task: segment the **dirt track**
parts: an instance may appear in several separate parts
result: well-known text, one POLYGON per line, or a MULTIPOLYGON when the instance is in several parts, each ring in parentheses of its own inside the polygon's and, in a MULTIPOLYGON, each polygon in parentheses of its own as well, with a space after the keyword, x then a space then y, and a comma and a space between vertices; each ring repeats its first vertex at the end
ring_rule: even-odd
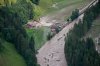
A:
POLYGON ((39 49, 37 56, 38 64, 39 62, 40 66, 67 66, 67 63, 65 59, 64 50, 65 40, 64 42, 65 36, 69 31, 69 30, 73 28, 74 24, 79 22, 79 19, 83 19, 81 18, 85 15, 83 14, 81 15, 75 20, 64 28, 64 29, 54 36, 51 40, 46 43, 45 43, 43 47, 39 49))
POLYGON ((71 28, 72 30, 72 26, 73 27, 75 23, 77 23, 80 18, 82 18, 83 15, 80 16, 80 17, 73 22, 71 23, 62 30, 61 32, 56 35, 49 41, 38 51, 39 53, 37 55, 38 63, 42 66, 49 66, 47 65, 52 66, 66 66, 67 64, 66 59, 65 61, 64 51, 64 47, 65 41, 64 40, 65 36, 63 35, 66 35, 71 28))

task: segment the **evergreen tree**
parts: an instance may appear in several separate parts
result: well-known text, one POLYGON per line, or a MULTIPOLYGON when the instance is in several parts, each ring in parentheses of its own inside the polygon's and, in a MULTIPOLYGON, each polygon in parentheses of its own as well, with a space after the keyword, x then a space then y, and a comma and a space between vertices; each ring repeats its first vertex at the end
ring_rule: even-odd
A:
POLYGON ((79 10, 78 9, 74 9, 76 10, 72 11, 72 13, 70 17, 72 21, 78 17, 79 15, 79 10))
POLYGON ((93 20, 100 14, 100 10, 99 8, 100 6, 97 5, 99 5, 98 3, 94 6, 93 6, 86 10, 86 11, 84 15, 83 22, 80 21, 78 24, 75 24, 73 29, 69 31, 69 32, 65 40, 65 46, 64 51, 65 49, 65 55, 68 65, 69 66, 100 66, 100 57, 97 51, 96 51, 94 42, 93 42, 92 38, 84 38, 84 35, 88 32, 91 27, 93 20), (84 33, 81 33, 82 32, 84 33), (83 40, 84 39, 86 40, 83 40))
POLYGON ((0 37, 0 53, 2 50, 2 42, 0 37))
POLYGON ((2 38, 6 41, 10 42, 15 45, 15 47, 19 53, 23 56, 26 62, 27 66, 36 66, 37 64, 37 60, 35 55, 35 50, 34 46, 31 50, 29 42, 29 38, 23 26, 23 21, 24 23, 25 18, 21 18, 23 15, 18 12, 17 13, 17 8, 16 10, 12 7, 3 7, 1 8, 0 9, 0 30, 1 28, 0 33, 0 38, 2 38), (33 48, 34 50, 34 51, 32 50, 33 48), (30 50, 29 51, 29 52, 26 51, 30 50))
POLYGON ((40 0, 31 0, 34 4, 38 5, 40 0))
POLYGON ((35 49, 34 44, 35 46, 34 38, 32 36, 29 42, 29 46, 34 53, 35 53, 35 49))
POLYGON ((52 37, 51 33, 48 33, 47 38, 47 40, 50 40, 52 37))

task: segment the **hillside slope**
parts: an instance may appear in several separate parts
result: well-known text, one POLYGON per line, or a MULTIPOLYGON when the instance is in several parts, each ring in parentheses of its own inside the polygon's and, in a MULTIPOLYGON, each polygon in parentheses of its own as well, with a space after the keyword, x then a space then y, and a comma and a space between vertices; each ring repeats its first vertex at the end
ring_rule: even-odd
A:
POLYGON ((33 11, 33 5, 31 4, 35 4, 34 3, 28 0, 27 1, 25 0, 4 0, 4 1, 2 0, 2 3, 0 0, 1 5, 0 3, 0 66, 37 66, 37 60, 35 55, 34 40, 32 36, 30 39, 26 33, 26 32, 23 26, 28 20, 33 19, 33 15, 34 16, 33 14, 35 14, 33 11), (13 5, 12 1, 16 1, 15 2, 13 5), (8 2, 10 1, 11 3, 8 2))
POLYGON ((3 47, 4 47, 2 52, 0 54, 0 66, 26 66, 25 60, 23 59, 21 55, 19 55, 13 45, 14 44, 9 43, 5 41, 3 43, 3 47))
POLYGON ((62 9, 70 6, 73 5, 86 2, 86 1, 89 2, 92 0, 40 0, 40 5, 39 3, 40 8, 44 9, 45 10, 45 14, 51 13, 57 11, 61 10, 62 9))

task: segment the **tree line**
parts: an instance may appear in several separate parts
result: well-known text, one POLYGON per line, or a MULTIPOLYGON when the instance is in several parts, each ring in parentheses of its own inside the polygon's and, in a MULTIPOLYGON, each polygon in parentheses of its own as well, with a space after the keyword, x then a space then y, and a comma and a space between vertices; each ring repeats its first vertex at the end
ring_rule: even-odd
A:
POLYGON ((84 38, 85 34, 88 32, 92 25, 93 20, 97 18, 96 17, 100 14, 100 0, 99 1, 96 5, 91 7, 87 10, 86 11, 84 14, 83 20, 82 21, 80 20, 78 24, 75 24, 74 28, 72 30, 71 29, 67 35, 66 39, 65 40, 65 48, 64 48, 66 60, 67 60, 68 66, 100 66, 100 57, 97 51, 96 50, 95 45, 92 39, 93 38, 88 37, 90 38, 84 38))
POLYGON ((12 42, 10 43, 14 44, 15 48, 16 48, 18 53, 25 59, 27 66, 37 66, 37 62, 35 49, 34 44, 35 44, 33 36, 30 38, 28 36, 25 29, 24 30, 23 24, 25 24, 29 19, 33 19, 34 17, 33 6, 28 2, 25 1, 27 0, 19 0, 21 1, 17 3, 10 6, 4 6, 0 7, 0 51, 2 51, 2 40, 4 40, 8 42, 12 42))

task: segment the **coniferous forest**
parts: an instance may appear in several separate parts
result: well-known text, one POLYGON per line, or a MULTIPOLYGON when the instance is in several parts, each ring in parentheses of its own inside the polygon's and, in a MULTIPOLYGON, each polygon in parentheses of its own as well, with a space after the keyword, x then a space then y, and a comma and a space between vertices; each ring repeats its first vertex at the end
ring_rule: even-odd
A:
POLYGON ((74 29, 70 30, 70 32, 66 35, 68 35, 65 40, 65 50, 64 48, 65 52, 65 56, 68 64, 68 66, 100 66, 100 56, 96 50, 94 41, 93 40, 90 36, 88 37, 84 37, 91 27, 92 26, 92 22, 99 16, 100 12, 100 0, 99 1, 96 5, 91 7, 87 10, 86 11, 84 14, 83 20, 80 20, 79 23, 74 25, 74 29))
POLYGON ((27 65, 28 66, 37 66, 37 60, 36 58, 34 44, 35 44, 34 39, 34 37, 29 38, 23 26, 23 24, 24 24, 29 20, 34 18, 33 5, 32 7, 31 3, 38 4, 38 0, 32 0, 32 2, 26 2, 26 0, 17 0, 19 1, 15 4, 11 3, 10 5, 7 1, 9 0, 4 0, 4 5, 2 6, 0 6, 0 53, 1 53, 3 49, 2 45, 4 41, 9 42, 13 44, 17 50, 18 53, 24 58, 27 65))

